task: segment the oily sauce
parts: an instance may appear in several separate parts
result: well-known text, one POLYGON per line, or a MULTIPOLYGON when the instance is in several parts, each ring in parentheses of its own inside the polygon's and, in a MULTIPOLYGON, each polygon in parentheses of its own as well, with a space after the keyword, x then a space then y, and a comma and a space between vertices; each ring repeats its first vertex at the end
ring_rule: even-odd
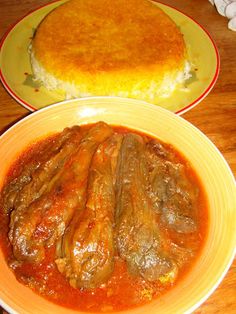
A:
MULTIPOLYGON (((12 251, 11 245, 8 239, 9 223, 9 214, 3 211, 3 205, 0 210, 0 244, 6 260, 19 282, 27 286, 45 298, 62 306, 83 311, 109 312, 129 309, 146 303, 166 292, 180 281, 193 265, 201 251, 207 231, 208 218, 207 211, 207 200, 203 188, 199 179, 189 164, 180 153, 174 150, 177 155, 180 162, 186 165, 188 173, 188 178, 199 188, 198 209, 198 232, 176 239, 176 232, 172 234, 170 230, 163 230, 171 240, 179 242, 184 242, 184 246, 189 248, 193 247, 197 248, 195 256, 185 261, 185 265, 179 272, 177 280, 173 283, 149 282, 140 277, 132 277, 128 272, 125 262, 117 254, 115 257, 115 265, 113 273, 110 279, 99 287, 90 290, 82 289, 77 289, 70 286, 67 280, 58 270, 54 260, 55 246, 46 249, 46 258, 39 264, 15 261, 12 251)), ((6 184, 19 174, 23 166, 33 160, 37 160, 41 150, 44 145, 48 145, 55 139, 57 134, 41 141, 31 146, 23 152, 19 158, 14 162, 5 181, 6 184)), ((121 127, 114 127, 116 132, 125 133, 131 130, 121 127)), ((170 150, 175 149, 170 146, 170 150)))

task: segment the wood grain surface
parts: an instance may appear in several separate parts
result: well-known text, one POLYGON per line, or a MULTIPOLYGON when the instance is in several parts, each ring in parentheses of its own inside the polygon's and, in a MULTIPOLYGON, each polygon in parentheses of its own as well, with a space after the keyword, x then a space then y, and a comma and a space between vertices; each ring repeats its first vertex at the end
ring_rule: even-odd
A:
MULTIPOLYGON (((191 16, 209 32, 217 45, 220 54, 221 62, 220 74, 217 82, 215 86, 208 96, 198 105, 182 116, 197 127, 210 138, 213 143, 217 146, 225 158, 235 175, 236 173, 236 32, 228 30, 227 26, 228 20, 217 13, 216 9, 212 6, 208 0, 197 0, 193 1, 185 0, 178 1, 172 0, 162 0, 161 2, 172 6, 191 16)), ((219 313, 236 314, 236 259, 232 265, 224 279, 216 290, 203 305, 194 312, 196 314, 215 314, 219 313)), ((0 25, 0 39, 9 27, 19 19, 30 11, 48 2, 48 0, 0 0, 0 10, 1 14, 0 25)), ((18 120, 30 113, 13 99, 0 84, 0 134, 18 120)))

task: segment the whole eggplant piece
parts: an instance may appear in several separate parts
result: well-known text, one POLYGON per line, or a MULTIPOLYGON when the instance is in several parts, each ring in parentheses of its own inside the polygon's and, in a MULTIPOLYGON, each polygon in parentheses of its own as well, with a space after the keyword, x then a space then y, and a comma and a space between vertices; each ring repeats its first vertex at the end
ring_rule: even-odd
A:
POLYGON ((92 288, 96 287, 107 280, 111 276, 114 265, 114 254, 115 248, 113 231, 115 200, 115 194, 113 180, 117 156, 122 137, 121 135, 115 134, 100 145, 93 157, 89 173, 86 207, 81 212, 76 211, 71 222, 62 239, 62 243, 58 243, 58 250, 57 254, 60 256, 56 261, 59 271, 65 275, 73 287, 92 288))
MULTIPOLYGON (((63 166, 57 170, 53 177, 43 182, 47 183, 42 195, 31 202, 28 206, 24 206, 24 202, 20 202, 20 207, 13 210, 11 214, 9 237, 11 243, 13 247, 13 253, 16 259, 22 261, 39 262, 45 257, 45 248, 53 244, 63 235, 66 228, 71 220, 75 210, 81 211, 86 200, 86 191, 88 172, 93 155, 99 144, 108 138, 113 132, 109 126, 101 122, 90 128, 88 132, 84 136, 79 135, 79 140, 74 143, 72 152, 63 164, 63 166)), ((40 174, 47 178, 47 173, 40 174)))
POLYGON ((116 220, 117 247, 119 254, 127 263, 129 272, 134 275, 140 275, 145 279, 152 281, 158 280, 163 281, 172 281, 176 278, 177 272, 177 267, 174 261, 168 255, 166 249, 166 240, 159 228, 156 214, 153 208, 153 203, 148 192, 149 186, 147 161, 145 153, 145 143, 142 137, 136 134, 128 133, 124 138, 119 157, 117 170, 116 193, 117 193, 116 220))

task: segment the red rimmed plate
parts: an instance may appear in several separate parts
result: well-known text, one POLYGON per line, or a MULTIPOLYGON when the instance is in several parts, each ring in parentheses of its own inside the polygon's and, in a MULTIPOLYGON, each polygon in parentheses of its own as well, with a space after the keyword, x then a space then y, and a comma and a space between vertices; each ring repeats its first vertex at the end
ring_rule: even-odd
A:
MULTIPOLYGON (((2 40, 0 48, 0 78, 4 86, 11 96, 22 105, 31 111, 34 111, 54 103, 65 100, 63 92, 57 91, 49 91, 35 81, 34 82, 28 51, 31 39, 35 30, 42 19, 53 9, 65 1, 55 1, 31 12, 15 24, 6 34, 2 40)), ((176 113, 181 114, 187 111, 199 103, 212 89, 218 77, 220 65, 219 55, 216 46, 207 31, 202 28, 199 24, 190 17, 179 11, 167 5, 157 2, 153 3, 158 6, 170 16, 180 28, 184 36, 188 52, 189 60, 192 65, 192 76, 182 88, 177 88, 170 97, 164 98, 160 98, 157 105, 176 113)))

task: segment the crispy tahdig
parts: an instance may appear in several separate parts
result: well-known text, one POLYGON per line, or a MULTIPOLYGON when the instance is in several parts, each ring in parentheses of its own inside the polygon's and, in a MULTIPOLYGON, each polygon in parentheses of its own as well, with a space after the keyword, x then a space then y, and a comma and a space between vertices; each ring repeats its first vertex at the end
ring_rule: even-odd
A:
POLYGON ((187 61, 186 48, 183 36, 174 22, 160 9, 148 0, 116 0, 112 1, 104 0, 72 0, 61 5, 48 14, 38 26, 30 47, 31 63, 35 77, 49 90, 62 90, 67 98, 102 95, 118 96, 136 98, 156 103, 159 97, 167 97, 176 87, 180 83, 189 77, 190 66, 187 61))

